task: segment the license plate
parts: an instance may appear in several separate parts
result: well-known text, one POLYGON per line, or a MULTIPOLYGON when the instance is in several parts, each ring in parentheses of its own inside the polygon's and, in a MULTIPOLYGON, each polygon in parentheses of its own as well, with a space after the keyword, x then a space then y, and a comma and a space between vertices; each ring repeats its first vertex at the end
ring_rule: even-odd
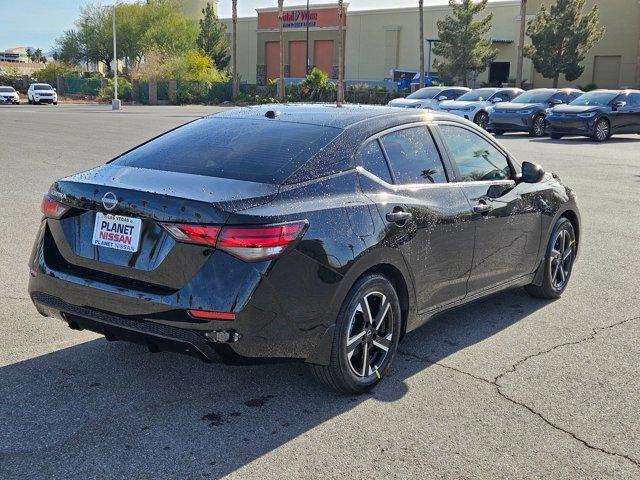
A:
POLYGON ((92 243, 94 245, 132 252, 136 252, 139 246, 142 223, 141 219, 118 215, 98 213, 96 215, 92 243))

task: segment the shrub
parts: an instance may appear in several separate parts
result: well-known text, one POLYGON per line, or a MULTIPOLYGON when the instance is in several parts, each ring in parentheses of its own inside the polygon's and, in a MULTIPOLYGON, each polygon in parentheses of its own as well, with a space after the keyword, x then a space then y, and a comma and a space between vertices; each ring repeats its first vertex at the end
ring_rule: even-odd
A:
MULTIPOLYGON (((131 101, 132 97, 132 85, 130 81, 125 77, 118 76, 118 99, 125 101, 131 101)), ((107 84, 99 92, 97 98, 101 101, 111 101, 114 96, 114 80, 110 78, 106 80, 107 84)))
POLYGON ((79 76, 80 74, 79 69, 75 66, 59 61, 52 61, 47 63, 45 67, 34 72, 32 76, 36 81, 41 82, 48 83, 55 86, 58 76, 64 77, 79 76))

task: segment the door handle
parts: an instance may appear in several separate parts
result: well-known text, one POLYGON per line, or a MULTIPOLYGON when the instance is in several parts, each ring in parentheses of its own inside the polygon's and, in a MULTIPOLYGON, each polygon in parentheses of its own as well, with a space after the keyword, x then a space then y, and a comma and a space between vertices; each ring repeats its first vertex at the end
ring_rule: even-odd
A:
POLYGON ((412 218, 412 214, 409 212, 404 211, 400 210, 401 211, 396 211, 387 213, 386 216, 387 221, 391 223, 397 223, 404 222, 412 218))
POLYGON ((473 206, 473 210, 475 213, 479 213, 484 215, 491 211, 493 207, 487 203, 479 202, 479 203, 473 206))

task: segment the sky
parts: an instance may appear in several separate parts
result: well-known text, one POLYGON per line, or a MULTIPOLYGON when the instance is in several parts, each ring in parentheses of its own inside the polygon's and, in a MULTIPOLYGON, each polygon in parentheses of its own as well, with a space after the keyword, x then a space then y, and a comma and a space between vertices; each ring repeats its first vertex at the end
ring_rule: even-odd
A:
MULTIPOLYGON (((107 5, 113 4, 113 0, 0 0, 0 50, 20 46, 39 48, 46 52, 51 50, 57 37, 66 29, 72 28, 81 6, 90 3, 95 3, 107 5)), ((348 0, 350 10, 356 10, 410 6, 418 4, 417 0, 348 0)), ((239 16, 256 16, 255 8, 273 6, 277 5, 277 0, 239 0, 238 11, 239 16)), ((222 18, 231 16, 231 0, 219 0, 219 14, 222 18)), ((448 0, 425 0, 425 5, 446 4, 448 0)), ((284 4, 303 4, 306 0, 286 0, 284 4)), ((310 0, 311 5, 316 4, 328 3, 333 0, 310 0)))

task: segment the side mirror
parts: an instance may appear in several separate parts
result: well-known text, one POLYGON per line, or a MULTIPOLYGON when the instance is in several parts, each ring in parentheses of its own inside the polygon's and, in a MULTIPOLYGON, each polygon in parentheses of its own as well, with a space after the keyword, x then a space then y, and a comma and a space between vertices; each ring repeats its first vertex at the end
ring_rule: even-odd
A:
POLYGON ((530 162, 526 161, 522 163, 522 174, 521 178, 522 182, 527 183, 537 183, 541 181, 544 177, 545 172, 542 167, 537 164, 530 162))
POLYGON ((497 103, 500 103, 504 101, 501 97, 495 97, 491 100, 493 104, 497 103))
POLYGON ((624 101, 617 101, 612 104, 612 110, 615 111, 625 107, 626 106, 626 102, 624 101))
POLYGON ((553 99, 549 101, 550 106, 553 106, 551 107, 558 105, 563 104, 563 101, 559 99, 553 99))
POLYGON ((448 97, 444 95, 442 95, 437 98, 437 100, 440 102, 446 100, 448 100, 448 97))

